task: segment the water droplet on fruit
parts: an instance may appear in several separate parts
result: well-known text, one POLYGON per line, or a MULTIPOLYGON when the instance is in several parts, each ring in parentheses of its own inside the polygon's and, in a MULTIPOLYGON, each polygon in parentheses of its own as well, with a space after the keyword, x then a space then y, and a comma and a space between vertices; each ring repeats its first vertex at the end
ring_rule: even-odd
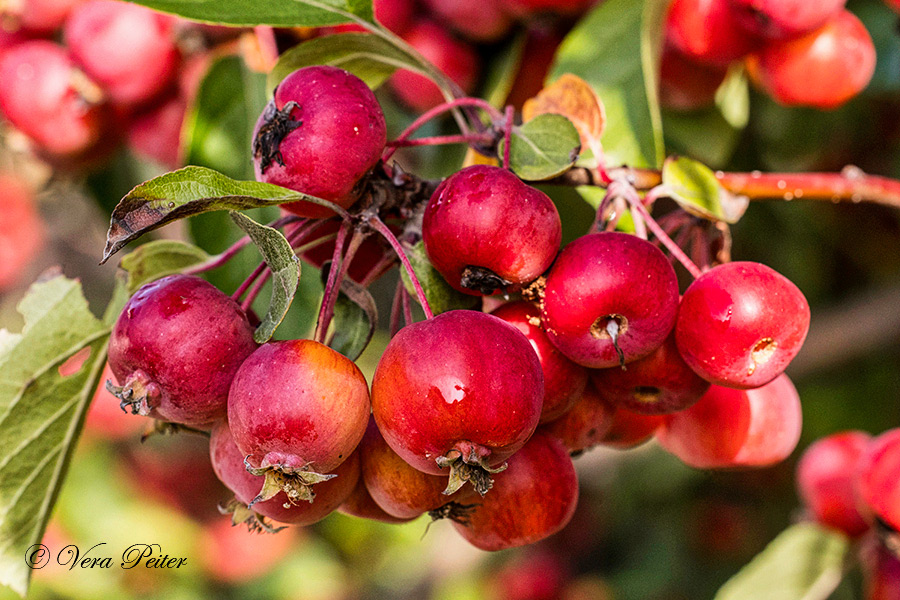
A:
POLYGON ((462 401, 466 395, 466 390, 462 381, 453 376, 444 376, 436 380, 434 386, 439 392, 444 400, 448 404, 453 404, 462 401))

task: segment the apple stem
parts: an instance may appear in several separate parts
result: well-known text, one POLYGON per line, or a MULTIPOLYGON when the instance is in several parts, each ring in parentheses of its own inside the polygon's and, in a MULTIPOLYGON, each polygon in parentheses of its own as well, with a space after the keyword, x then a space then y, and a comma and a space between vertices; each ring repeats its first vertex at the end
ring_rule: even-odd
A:
POLYGON ((253 303, 272 274, 272 271, 263 263, 264 268, 256 281, 241 305, 242 311, 247 312, 251 308, 253 303))
POLYGON ((341 225, 336 238, 334 251, 323 295, 322 303, 313 340, 323 343, 329 326, 334 314, 334 309, 341 283, 346 277, 351 261, 367 235, 354 228, 345 252, 343 249, 350 224, 346 219, 341 225))
POLYGON ((427 111, 416 119, 393 141, 388 143, 387 147, 382 156, 383 162, 387 162, 393 155, 398 145, 409 139, 412 134, 426 123, 450 110, 465 106, 475 107, 484 110, 494 122, 501 120, 504 116, 501 112, 488 102, 479 98, 463 97, 439 105, 427 111))
POLYGON ((514 117, 515 111, 513 105, 506 106, 504 130, 504 141, 503 164, 503 169, 510 170, 510 148, 513 125, 514 125, 514 117))
MULTIPOLYGON (((209 271, 225 265, 244 248, 250 243, 250 237, 245 235, 239 239, 227 249, 219 254, 212 256, 209 260, 184 270, 183 273, 189 275, 195 275, 209 271)), ((306 220, 294 215, 287 215, 272 222, 267 226, 278 229, 290 223, 306 221, 306 220)))
POLYGON ((455 144, 461 143, 470 144, 491 144, 495 139, 495 135, 488 133, 471 133, 464 134, 441 136, 434 136, 422 138, 410 139, 399 139, 388 142, 387 146, 393 148, 423 146, 455 144))
POLYGON ((369 224, 387 240, 400 260, 406 272, 409 277, 416 292, 417 298, 428 320, 434 316, 423 289, 407 256, 405 251, 397 238, 376 214, 369 220, 369 224))
POLYGON ((676 258, 695 279, 702 275, 702 271, 681 249, 658 224, 646 208, 636 189, 627 182, 620 181, 610 184, 610 192, 614 189, 620 196, 625 198, 640 218, 635 221, 643 221, 646 226, 669 251, 672 256, 676 258))
POLYGON ((390 322, 390 331, 391 339, 399 331, 400 327, 401 307, 402 299, 401 294, 405 294, 406 291, 401 277, 397 283, 392 303, 390 322))

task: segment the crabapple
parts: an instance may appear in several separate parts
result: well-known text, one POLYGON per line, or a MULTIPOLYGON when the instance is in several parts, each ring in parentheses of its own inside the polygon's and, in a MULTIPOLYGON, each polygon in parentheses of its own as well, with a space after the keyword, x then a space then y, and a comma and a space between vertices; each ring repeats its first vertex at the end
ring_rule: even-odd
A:
POLYGON ((146 103, 175 82, 181 58, 173 33, 175 20, 171 17, 134 4, 112 0, 92 0, 74 8, 64 27, 64 36, 73 58, 106 92, 114 104, 130 107, 146 103))
MULTIPOLYGON (((403 37, 412 46, 467 94, 473 91, 478 80, 480 68, 480 58, 472 45, 455 38, 442 27, 432 22, 424 21, 412 27, 403 37)), ((446 101, 445 97, 435 83, 423 75, 402 69, 392 75, 389 81, 392 91, 404 104, 417 112, 424 112, 446 101)))
POLYGON ((235 527, 232 522, 220 518, 204 526, 198 540, 200 565, 205 573, 215 581, 232 584, 237 584, 251 580, 260 576, 271 570, 294 549, 296 540, 295 530, 289 529, 276 535, 258 535, 243 528, 235 527))
POLYGON ((359 453, 353 453, 335 469, 335 477, 317 484, 315 497, 313 501, 296 503, 283 491, 279 491, 268 499, 259 500, 259 493, 264 484, 265 477, 252 474, 246 469, 244 454, 237 446, 227 423, 222 421, 213 428, 210 439, 210 460, 217 476, 235 495, 235 499, 245 506, 250 505, 257 514, 281 523, 297 525, 308 525, 323 519, 340 506, 351 495, 359 480, 359 453))
POLYGON ((38 212, 32 188, 24 179, 12 173, 0 172, 0 214, 4 215, 0 223, 0 291, 18 282, 43 245, 45 235, 43 222, 38 212))
POLYGON ((341 513, 356 517, 390 523, 394 524, 407 522, 412 520, 416 517, 408 518, 403 518, 395 517, 382 509, 372 498, 365 485, 363 478, 361 476, 356 486, 349 496, 336 510, 341 513))
POLYGON ((896 531, 900 531, 900 468, 900 427, 881 434, 870 441, 860 457, 856 477, 856 491, 866 514, 872 514, 896 531))
POLYGON ((128 133, 128 145, 135 154, 154 161, 167 168, 176 169, 181 163, 181 130, 187 107, 185 100, 179 96, 174 96, 139 114, 135 115, 129 126, 128 133))
POLYGON ((245 314, 235 301, 209 283, 195 276, 172 275, 145 285, 128 301, 113 328, 109 345, 109 363, 115 376, 123 385, 117 392, 123 407, 130 405, 133 413, 194 427, 206 427, 225 416, 229 387, 240 365, 256 348, 251 327, 245 314))
POLYGON ((806 0, 730 0, 731 10, 740 24, 751 34, 771 40, 798 37, 817 29, 841 12, 847 0, 820 0, 813 2, 806 0))
POLYGON ((649 354, 663 343, 674 324, 678 305, 678 285, 675 272, 665 255, 653 244, 634 235, 615 232, 604 232, 585 235, 568 244, 559 254, 547 277, 543 306, 543 326, 551 342, 574 362, 592 368, 608 367, 631 362, 649 354))
POLYGON ((659 93, 661 105, 669 110, 684 111, 698 110, 713 105, 717 91, 726 78, 727 68, 700 63, 693 60, 667 44, 661 56, 659 93))
MULTIPOLYGON (((344 70, 329 66, 312 66, 296 70, 281 82, 257 122, 253 135, 252 153, 257 180, 288 188, 335 203, 347 209, 356 201, 360 192, 357 184, 378 162, 386 144, 386 127, 383 112, 374 95, 362 80, 344 70)), ((285 210, 301 216, 316 218, 333 216, 333 210, 301 200, 283 205, 285 210)))
POLYGON ((860 551, 864 582, 865 600, 900 600, 900 558, 885 545, 872 538, 869 544, 864 544, 860 551))
POLYGON ((603 398, 592 383, 588 382, 581 396, 576 402, 573 407, 560 417, 541 426, 540 431, 552 436, 561 441, 568 451, 573 454, 579 454, 597 445, 603 440, 612 424, 613 406, 603 398))
POLYGON ((491 486, 490 473, 524 445, 538 424, 543 396, 543 377, 538 357, 526 338, 513 326, 494 316, 474 311, 454 310, 402 328, 388 344, 378 364, 372 383, 372 409, 379 429, 390 447, 410 465, 426 473, 440 476, 449 465, 451 473, 447 493, 455 492, 468 479, 483 496, 491 486))
POLYGON ((424 0, 427 8, 443 22, 449 25, 464 36, 475 41, 487 42, 496 41, 504 37, 510 30, 512 26, 512 18, 503 8, 499 0, 424 0))
POLYGON ((784 460, 795 448, 799 440, 802 422, 800 399, 795 388, 786 375, 782 374, 769 383, 756 389, 742 390, 712 385, 700 400, 685 410, 666 416, 663 426, 657 431, 657 437, 664 448, 694 468, 718 468, 748 466, 768 466, 784 460))
POLYGON ((511 13, 521 18, 529 18, 541 13, 555 13, 561 15, 577 15, 584 11, 597 0, 500 0, 503 6, 511 13))
POLYGON ((589 377, 587 370, 571 361, 555 348, 540 326, 540 310, 532 303, 520 301, 505 304, 494 310, 491 314, 511 324, 526 336, 537 354, 540 361, 544 377, 544 398, 540 422, 545 423, 558 418, 571 408, 582 397, 589 377))
POLYGON ((749 62, 750 72, 759 86, 778 102, 788 106, 805 106, 826 110, 837 108, 861 92, 867 86, 875 71, 876 53, 872 39, 862 22, 851 12, 844 10, 820 28, 802 37, 765 45, 749 62))
POLYGON ((407 463, 388 446, 378 429, 374 419, 370 419, 369 425, 360 445, 361 468, 362 478, 369 493, 375 503, 390 515, 403 519, 414 518, 424 513, 438 508, 451 501, 462 502, 472 495, 471 488, 462 489, 450 495, 442 494, 448 484, 447 474, 437 475, 425 473, 414 468, 407 463))
POLYGON ((73 8, 85 0, 8 0, 0 11, 0 18, 9 19, 13 22, 16 29, 23 29, 32 33, 45 34, 52 34, 63 25, 73 8))
POLYGON ((236 374, 228 395, 228 421, 235 441, 253 474, 266 474, 266 487, 259 497, 264 500, 284 489, 291 501, 310 500, 315 496, 310 487, 330 478, 328 474, 350 456, 364 434, 370 411, 368 388, 364 376, 351 360, 321 343, 304 339, 298 340, 267 342, 245 360, 236 374))
POLYGON ((804 295, 792 282, 766 265, 750 262, 733 262, 716 266, 694 281, 685 291, 679 308, 675 331, 678 348, 685 362, 700 376, 714 384, 742 389, 759 387, 780 375, 801 348, 809 328, 810 310, 804 295))
POLYGON ((464 293, 487 295, 533 281, 550 266, 559 248, 561 237, 561 221, 554 203, 542 192, 527 185, 508 170, 488 165, 476 165, 465 168, 450 176, 439 185, 426 206, 422 226, 425 249, 431 262, 452 287, 464 293))
POLYGON ((636 447, 650 440, 663 424, 665 419, 664 415, 652 415, 637 413, 621 407, 616 407, 609 419, 610 423, 605 433, 598 442, 601 445, 623 450, 636 447))
POLYGON ((526 545, 543 539, 562 529, 572 518, 578 501, 578 479, 572 462, 561 442, 548 435, 536 433, 522 449, 510 458, 508 469, 496 475, 495 488, 464 516, 456 517, 451 513, 450 518, 454 520, 454 528, 468 541, 482 550, 493 551, 526 545))
POLYGON ((101 91, 95 84, 77 70, 65 48, 49 41, 34 40, 22 43, 4 52, 0 58, 0 108, 8 121, 34 141, 41 151, 53 156, 72 156, 85 153, 99 142, 108 118, 101 91))
POLYGON ((627 370, 616 367, 592 370, 591 377, 597 388, 601 390, 604 398, 616 406, 621 406, 635 412, 649 414, 659 414, 675 412, 686 408, 694 403, 706 392, 710 384, 691 370, 681 357, 676 346, 674 334, 670 334, 661 346, 645 357, 629 364, 627 370))
POLYGON ((817 521, 854 537, 867 531, 869 526, 858 510, 854 487, 854 477, 860 458, 871 438, 868 434, 858 431, 846 431, 820 439, 806 449, 797 465, 797 487, 799 495, 817 521))
POLYGON ((740 26, 729 4, 731 0, 674 0, 670 5, 665 24, 665 33, 667 41, 679 51, 695 61, 712 66, 725 67, 734 61, 747 55, 758 45, 758 41, 740 26))

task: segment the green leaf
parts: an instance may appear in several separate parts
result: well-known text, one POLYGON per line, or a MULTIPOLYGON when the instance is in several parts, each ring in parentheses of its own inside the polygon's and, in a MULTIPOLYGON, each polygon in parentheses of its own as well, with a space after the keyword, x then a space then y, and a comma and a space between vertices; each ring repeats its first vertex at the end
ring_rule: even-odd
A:
POLYGON ((229 209, 239 210, 280 204, 291 201, 304 200, 327 206, 335 206, 329 202, 278 186, 252 181, 237 181, 213 170, 200 167, 189 166, 153 179, 137 186, 122 199, 112 213, 103 262, 129 242, 169 222, 205 212, 229 209))
POLYGON ((260 344, 267 342, 272 336, 289 309, 297 289, 300 277, 300 262, 284 235, 275 229, 260 224, 239 212, 231 211, 230 215, 233 221, 246 233, 259 250, 272 273, 273 285, 273 296, 268 310, 254 334, 255 341, 260 344))
MULTIPOLYGON (((539 181, 552 178, 563 173, 573 165, 579 156, 581 145, 579 133, 569 119, 559 114, 541 114, 513 130, 510 145, 510 169, 525 181, 539 181)), ((503 157, 505 144, 502 140, 498 147, 498 155, 503 157)))
POLYGON ((341 284, 340 291, 335 304, 332 325, 333 332, 327 345, 354 361, 360 356, 372 338, 378 320, 377 309, 374 299, 367 289, 349 279, 345 278, 341 284))
POLYGON ((86 412, 106 360, 106 344, 110 328, 91 314, 78 281, 57 276, 49 280, 34 284, 18 306, 26 322, 21 335, 6 336, 0 360, 0 584, 7 585, 23 596, 27 593, 31 572, 24 560, 27 549, 41 540, 80 433, 86 412), (89 352, 89 356, 78 371, 63 377, 58 368, 79 351, 89 352))
POLYGON ((129 0, 160 11, 204 22, 243 26, 268 25, 280 27, 293 27, 304 26, 311 27, 340 24, 351 21, 353 14, 369 22, 374 20, 371 0, 267 0, 260 2, 250 2, 246 0, 129 0))
POLYGON ((127 273, 126 289, 129 295, 134 293, 143 285, 169 275, 182 272, 186 268, 200 264, 210 259, 209 255, 198 247, 175 240, 157 240, 142 245, 122 258, 120 265, 127 273))
POLYGON ((360 78, 370 87, 374 89, 381 85, 396 69, 402 68, 428 75, 420 61, 401 48, 381 37, 368 33, 346 33, 313 39, 295 46, 283 53, 269 75, 266 86, 268 90, 273 90, 287 75, 300 68, 315 65, 329 65, 345 69, 360 78))
POLYGON ((186 163, 211 168, 237 179, 254 179, 254 174, 250 154, 252 134, 257 120, 266 104, 265 76, 250 71, 239 56, 224 56, 213 62, 202 81, 184 123, 183 129, 186 163))
POLYGON ((662 171, 662 183, 667 194, 687 212, 703 218, 724 221, 728 223, 736 223, 744 213, 749 203, 748 198, 731 194, 720 185, 713 171, 701 163, 685 157, 670 157, 665 161, 662 171))
POLYGON ((720 589, 713 600, 755 600, 762 598, 769 600, 826 600, 841 581, 845 561, 848 557, 850 549, 849 540, 841 534, 812 523, 803 523, 791 527, 784 531, 747 565, 720 589))
POLYGON ((624 164, 639 167, 658 167, 664 158, 661 119, 656 91, 663 22, 668 0, 648 0, 644 2, 629 0, 605 0, 589 13, 568 35, 561 45, 548 79, 552 81, 565 73, 572 73, 584 79, 593 86, 605 105, 608 123, 601 141, 609 166, 624 164))
MULTIPOLYGON (((480 303, 480 298, 461 293, 450 286, 439 272, 433 267, 426 254, 423 242, 419 242, 414 247, 405 246, 405 250, 415 273, 424 291, 429 305, 435 315, 454 309, 471 309, 480 303)), ((407 291, 413 298, 417 298, 414 287, 405 270, 401 268, 400 273, 407 291)))

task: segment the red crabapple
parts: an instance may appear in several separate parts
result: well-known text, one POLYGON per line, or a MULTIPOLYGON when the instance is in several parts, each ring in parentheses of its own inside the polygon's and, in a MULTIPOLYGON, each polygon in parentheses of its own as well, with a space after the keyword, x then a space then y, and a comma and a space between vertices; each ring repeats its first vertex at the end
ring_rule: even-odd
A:
POLYGON ((814 2, 807 0, 730 0, 731 9, 737 19, 751 34, 769 39, 784 39, 798 37, 817 29, 841 12, 847 0, 818 0, 814 2))
POLYGON ((465 293, 487 295, 533 281, 550 266, 558 251, 561 238, 561 221, 555 205, 546 194, 526 184, 508 170, 493 166, 477 165, 465 168, 450 176, 439 185, 426 206, 422 226, 425 249, 431 262, 452 287, 465 293))
POLYGON ((664 415, 650 415, 637 413, 617 406, 610 417, 610 423, 605 433, 598 442, 602 445, 622 450, 633 448, 643 444, 651 439, 664 423, 665 419, 664 415))
POLYGON ((849 11, 845 10, 820 28, 802 37, 764 46, 750 59, 751 73, 762 88, 779 103, 789 106, 807 106, 824 110, 837 108, 861 92, 867 86, 875 71, 876 53, 872 39, 862 22, 849 11))
POLYGON ((463 502, 475 493, 469 488, 462 489, 449 496, 443 493, 449 483, 447 474, 436 475, 425 473, 412 467, 391 449, 378 430, 374 419, 370 419, 369 425, 360 445, 361 468, 362 478, 370 495, 377 505, 392 516, 403 519, 414 518, 424 513, 438 508, 452 501, 463 502))
POLYGON ((663 50, 660 66, 660 82, 659 93, 661 105, 665 108, 678 111, 689 111, 702 109, 714 104, 717 91, 726 78, 728 68, 708 65, 694 61, 668 44, 663 50))
POLYGON ((228 422, 237 445, 253 474, 266 474, 266 487, 260 493, 260 500, 266 500, 283 489, 292 502, 313 499, 312 485, 329 479, 329 474, 351 455, 364 434, 370 411, 368 388, 364 376, 352 361, 321 343, 303 339, 265 343, 245 360, 236 374, 228 395, 228 422))
POLYGON ((185 100, 179 96, 174 96, 139 114, 135 115, 129 126, 128 135, 128 145, 134 153, 146 159, 152 160, 167 168, 176 169, 181 165, 181 130, 187 108, 185 100))
POLYGON ((390 341, 379 362, 372 382, 372 409, 379 429, 390 447, 408 463, 423 472, 438 475, 443 474, 442 468, 450 467, 450 482, 446 491, 451 494, 469 480, 483 496, 490 488, 492 473, 525 444, 538 424, 543 396, 543 376, 538 358, 528 341, 517 329, 497 317, 475 311, 455 310, 443 313, 431 319, 406 326, 390 341))
POLYGON ((675 331, 678 348, 685 362, 700 376, 714 384, 742 389, 759 387, 781 374, 801 348, 809 328, 810 310, 804 295, 792 282, 766 265, 750 262, 733 262, 717 266, 696 279, 685 291, 679 308, 675 331))
POLYGON ((391 31, 399 35, 405 32, 413 25, 415 18, 415 4, 414 0, 374 0, 373 5, 375 15, 378 21, 391 31))
POLYGON ((583 12, 597 0, 500 0, 504 7, 513 14, 521 18, 530 18, 542 13, 555 13, 561 15, 577 15, 583 12))
POLYGON ((112 331, 109 347, 109 363, 115 376, 124 385, 118 392, 123 407, 131 405, 133 413, 194 427, 206 427, 225 416, 228 391, 239 366, 256 348, 251 327, 246 316, 235 301, 206 281, 194 276, 172 275, 144 285, 126 304, 112 331))
MULTIPOLYGON (((279 84, 274 95, 257 122, 253 135, 253 159, 257 179, 330 201, 347 208, 356 201, 360 192, 357 184, 378 162, 386 144, 386 127, 383 113, 373 93, 362 80, 346 71, 330 66, 311 66, 294 71, 279 84)), ((283 205, 284 209, 301 216, 316 218, 333 216, 331 209, 301 201, 283 205)))
POLYGON ((494 489, 463 517, 454 519, 454 527, 466 540, 482 550, 494 551, 531 544, 558 532, 572 519, 578 500, 578 481, 574 466, 563 445, 553 437, 539 433, 534 435, 522 449, 509 459, 509 468, 497 475, 494 489))
MULTIPOLYGON (((351 494, 359 481, 359 456, 354 452, 335 469, 335 476, 316 485, 315 498, 309 502, 294 503, 284 491, 279 491, 270 498, 257 501, 259 491, 263 487, 265 477, 252 474, 246 469, 244 454, 238 448, 227 423, 222 421, 213 428, 210 439, 210 459, 216 475, 235 495, 235 500, 245 506, 250 505, 255 513, 281 523, 300 525, 309 525, 322 519, 338 508, 351 494)), ((243 514, 243 509, 239 507, 234 516, 238 519, 243 516, 251 520, 252 513, 243 514)))
POLYGON ((881 434, 873 439, 864 450, 858 464, 856 478, 856 489, 863 508, 866 514, 871 514, 896 531, 900 531, 900 427, 881 434))
POLYGON ((19 282, 27 268, 31 264, 43 245, 45 235, 43 222, 38 212, 33 191, 24 179, 11 173, 0 172, 0 214, 4 215, 0 223, 0 291, 19 282))
POLYGON ((4 52, 0 58, 0 108, 8 121, 34 141, 41 151, 53 156, 73 156, 86 152, 99 142, 107 121, 106 106, 102 104, 102 93, 97 86, 78 71, 64 48, 50 41, 35 40, 22 43, 4 52))
POLYGON ((784 460, 795 448, 799 440, 802 423, 800 399, 795 388, 787 376, 782 374, 768 384, 755 389, 741 390, 712 385, 705 395, 690 408, 667 416, 657 436, 662 446, 687 464, 696 468, 718 468, 748 466, 768 466, 784 460))
POLYGON ((874 539, 870 539, 868 544, 864 544, 860 551, 864 582, 865 600, 900 600, 900 558, 885 545, 874 539))
POLYGON ((204 524, 198 540, 199 562, 204 573, 212 580, 234 585, 249 581, 263 575, 272 569, 292 551, 296 539, 293 530, 282 531, 277 535, 259 535, 244 528, 234 527, 232 522, 222 519, 204 524))
POLYGON ((181 57, 173 35, 174 19, 138 5, 112 0, 91 0, 75 8, 64 26, 65 40, 75 61, 105 90, 114 104, 130 107, 146 103, 175 82, 181 57))
POLYGON ((588 382, 581 396, 571 409, 560 417, 539 427, 541 431, 561 441, 570 454, 579 454, 592 448, 602 442, 612 424, 613 406, 603 398, 592 383, 588 382))
POLYGON ((588 380, 588 374, 586 369, 569 360, 553 346, 540 326, 540 310, 532 303, 521 301, 504 304, 490 313, 511 324, 526 336, 537 354, 540 361, 544 377, 544 397, 540 423, 545 423, 558 418, 570 409, 582 397, 588 380))
POLYGON ((730 0, 674 0, 670 6, 665 25, 666 40, 685 55, 696 61, 712 66, 725 67, 753 51, 758 42, 740 26, 730 6, 730 0))
MULTIPOLYGON (((417 24, 404 35, 404 39, 462 89, 467 94, 473 91, 478 80, 480 68, 480 58, 472 45, 455 38, 442 27, 432 22, 424 21, 417 24)), ((446 101, 438 86, 424 75, 400 69, 389 80, 392 91, 404 104, 417 112, 424 112, 446 101)))
POLYGON ((673 326, 678 306, 678 285, 675 272, 665 255, 650 242, 625 233, 606 232, 585 235, 568 244, 559 254, 547 277, 543 306, 543 326, 551 342, 574 362, 593 368, 609 367, 631 362, 649 354, 663 343, 673 326))
POLYGON ((16 30, 23 29, 29 32, 47 35, 52 34, 63 25, 73 8, 85 0, 7 0, 0 9, 0 16, 6 25, 7 20, 11 21, 16 30))
POLYGON ((860 458, 871 438, 868 434, 858 431, 846 431, 820 439, 806 449, 797 465, 797 485, 798 493, 816 521, 841 531, 852 537, 860 535, 868 530, 869 525, 859 513, 854 487, 854 478, 860 458))
POLYGON ((413 518, 401 518, 395 517, 382 509, 372 498, 365 485, 364 478, 360 477, 355 488, 348 498, 336 510, 339 512, 347 515, 394 524, 407 522, 413 520, 413 518))
POLYGON ((670 334, 662 345, 647 356, 629 364, 627 370, 616 367, 591 370, 591 378, 606 400, 613 404, 638 413, 657 414, 676 412, 684 409, 696 402, 709 389, 709 383, 697 375, 682 359, 675 342, 674 334, 670 334))
POLYGON ((444 23, 449 25, 464 36, 475 41, 487 42, 496 41, 504 37, 510 30, 512 26, 512 17, 502 8, 500 0, 425 0, 426 7, 444 23))

